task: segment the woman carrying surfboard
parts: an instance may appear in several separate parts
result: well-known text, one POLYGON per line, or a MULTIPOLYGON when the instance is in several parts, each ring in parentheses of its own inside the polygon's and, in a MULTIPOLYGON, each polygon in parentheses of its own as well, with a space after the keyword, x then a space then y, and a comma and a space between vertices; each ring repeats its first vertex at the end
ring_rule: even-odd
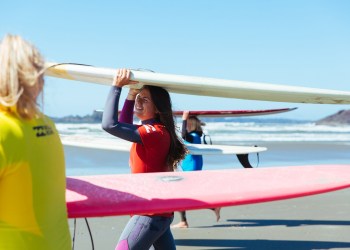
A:
MULTIPOLYGON (((191 116, 189 111, 184 111, 182 117, 182 128, 181 135, 184 140, 189 143, 196 144, 201 144, 202 140, 201 139, 203 135, 203 131, 202 126, 206 125, 196 116, 192 115, 191 116)), ((181 167, 182 171, 198 171, 202 170, 203 164, 203 155, 197 155, 187 154, 181 163, 181 167)), ((188 228, 189 226, 186 215, 186 211, 180 211, 180 222, 172 226, 172 228, 188 228)), ((216 216, 216 220, 219 221, 220 217, 220 212, 221 208, 212 208, 216 216)))
MULTIPOLYGON (((151 86, 144 86, 139 93, 131 88, 124 104, 120 119, 118 119, 118 109, 120 96, 123 86, 137 83, 130 80, 130 71, 126 69, 119 69, 114 79, 113 84, 107 99, 102 120, 102 128, 107 132, 117 137, 133 142, 130 152, 130 158, 129 162, 132 173, 139 173, 162 172, 174 171, 179 161, 183 159, 186 153, 186 148, 176 135, 175 124, 172 111, 170 95, 164 88, 151 86), (136 125, 132 124, 133 108, 137 117, 141 120, 142 125, 136 125)), ((174 215, 172 211, 168 213, 145 215, 133 215, 121 235, 116 250, 140 250, 149 249, 152 245, 156 250, 167 249, 171 250, 176 248, 175 243, 170 228, 174 215)))

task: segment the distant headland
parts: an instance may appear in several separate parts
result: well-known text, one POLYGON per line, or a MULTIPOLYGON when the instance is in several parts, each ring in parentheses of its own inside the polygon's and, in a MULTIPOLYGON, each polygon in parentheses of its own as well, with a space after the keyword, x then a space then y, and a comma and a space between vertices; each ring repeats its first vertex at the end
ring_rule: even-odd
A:
POLYGON ((336 113, 332 115, 326 117, 315 122, 317 126, 318 125, 339 126, 341 126, 350 125, 350 110, 341 110, 336 113))
POLYGON ((94 112, 90 115, 81 116, 75 115, 66 116, 58 118, 56 117, 51 117, 54 122, 59 123, 101 123, 103 112, 93 111, 94 112))

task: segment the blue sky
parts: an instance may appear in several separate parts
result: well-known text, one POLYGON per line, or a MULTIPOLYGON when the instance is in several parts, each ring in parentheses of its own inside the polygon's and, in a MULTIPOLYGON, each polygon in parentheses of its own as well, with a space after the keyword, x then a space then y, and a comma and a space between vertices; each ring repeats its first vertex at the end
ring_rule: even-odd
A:
MULTIPOLYGON (((350 91, 350 1, 342 0, 287 0, 283 1, 265 0, 233 0, 191 1, 187 0, 167 1, 80 1, 25 1, 13 0, 2 3, 0 11, 0 33, 1 37, 7 33, 18 34, 37 45, 48 61, 81 63, 104 67, 146 68, 161 73, 177 74, 271 83, 350 91)), ((109 87, 87 83, 75 82, 47 77, 44 95, 44 112, 50 116, 79 115, 91 114, 93 110, 103 108, 109 87)), ((263 109, 293 107, 299 107, 296 111, 269 117, 317 120, 343 109, 349 109, 350 105, 326 105, 283 103, 219 98, 172 94, 174 110, 263 109)))

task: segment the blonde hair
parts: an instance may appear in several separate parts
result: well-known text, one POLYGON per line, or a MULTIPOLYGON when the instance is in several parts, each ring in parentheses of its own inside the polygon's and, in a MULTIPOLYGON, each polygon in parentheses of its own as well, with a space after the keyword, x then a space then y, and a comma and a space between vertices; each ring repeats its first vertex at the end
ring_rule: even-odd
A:
POLYGON ((43 88, 44 81, 43 77, 44 71, 44 60, 39 51, 31 44, 19 36, 15 35, 6 35, 1 42, 0 47, 0 109, 9 110, 15 109, 19 116, 25 119, 33 119, 38 113, 37 99, 43 88))
POLYGON ((196 116, 189 116, 187 120, 187 127, 189 132, 195 131, 202 132, 203 132, 202 127, 203 126, 205 126, 205 123, 201 122, 196 116))

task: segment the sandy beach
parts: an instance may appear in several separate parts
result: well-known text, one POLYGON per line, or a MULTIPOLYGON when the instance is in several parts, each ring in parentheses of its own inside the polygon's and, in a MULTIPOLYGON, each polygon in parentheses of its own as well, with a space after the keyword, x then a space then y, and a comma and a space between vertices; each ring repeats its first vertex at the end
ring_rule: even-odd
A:
MULTIPOLYGON (((214 213, 208 209, 188 211, 187 216, 190 227, 186 229, 172 229, 173 234, 176 241, 177 249, 188 250, 251 249, 301 250, 322 249, 350 249, 350 188, 339 191, 288 200, 222 208, 220 221, 216 223, 214 213)), ((322 164, 343 164, 348 163, 349 148, 348 144, 301 142, 285 143, 271 142, 260 146, 267 146, 269 150, 260 155, 259 167, 265 167, 322 164)), ((105 151, 66 147, 67 169, 70 174, 85 174, 119 173, 128 171, 127 163, 128 157, 127 153, 118 153, 111 151, 105 151)), ((91 218, 88 221, 91 230, 95 249, 100 250, 114 249, 120 234, 128 220, 128 216, 115 217, 91 218)), ((74 249, 79 250, 93 249, 87 227, 84 219, 76 220, 75 243, 74 249)), ((217 157, 205 157, 206 169, 233 168, 241 168, 234 156, 229 156, 217 157)), ((72 235, 74 230, 74 220, 69 220, 72 235)), ((175 213, 174 225, 179 219, 179 214, 175 213)))

